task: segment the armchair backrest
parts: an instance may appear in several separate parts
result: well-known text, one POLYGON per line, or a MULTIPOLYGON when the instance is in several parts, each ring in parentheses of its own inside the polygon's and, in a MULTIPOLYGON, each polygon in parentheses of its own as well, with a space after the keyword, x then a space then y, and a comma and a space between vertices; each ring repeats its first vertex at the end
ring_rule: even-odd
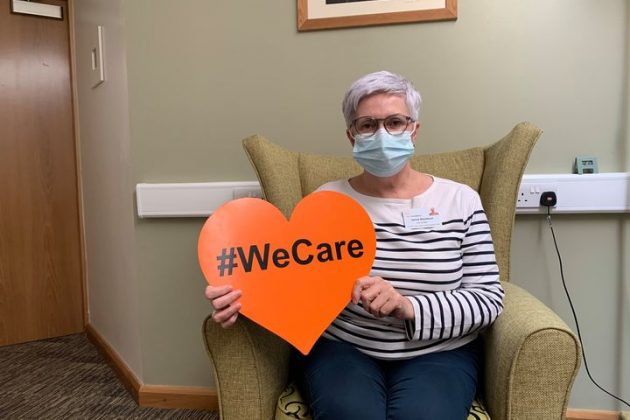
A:
MULTIPOLYGON (((517 195, 520 182, 532 149, 543 131, 531 123, 520 123, 515 126, 510 133, 492 145, 445 153, 413 156, 411 163, 413 168, 422 172, 463 183, 478 191, 489 220, 494 242, 497 261, 502 281, 510 281, 510 250, 517 195)), ((261 136, 255 135, 243 140, 243 146, 254 168, 262 189, 265 199, 280 209, 287 218, 300 200, 328 181, 351 177, 360 173, 362 169, 351 157, 329 156, 294 152, 273 143, 261 136)))

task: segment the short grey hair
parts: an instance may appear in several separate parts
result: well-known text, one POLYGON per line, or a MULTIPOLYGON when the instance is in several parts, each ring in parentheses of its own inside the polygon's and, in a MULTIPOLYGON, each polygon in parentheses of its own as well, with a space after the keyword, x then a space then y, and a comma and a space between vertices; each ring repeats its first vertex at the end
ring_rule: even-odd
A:
POLYGON ((412 83, 400 75, 386 71, 380 71, 365 75, 354 82, 345 94, 342 104, 342 110, 346 124, 349 129, 353 121, 356 117, 356 111, 360 101, 369 96, 375 94, 382 93, 398 95, 404 97, 411 118, 418 121, 422 99, 420 94, 415 88, 412 83))

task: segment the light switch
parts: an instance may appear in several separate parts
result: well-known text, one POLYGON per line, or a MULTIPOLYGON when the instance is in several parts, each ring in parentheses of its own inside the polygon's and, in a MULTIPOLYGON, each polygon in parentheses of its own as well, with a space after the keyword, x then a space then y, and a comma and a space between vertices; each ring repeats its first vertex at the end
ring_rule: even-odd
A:
POLYGON ((90 41, 90 55, 89 60, 91 68, 90 77, 91 83, 91 87, 95 88, 105 81, 105 66, 103 50, 103 45, 104 27, 99 25, 94 27, 90 41))

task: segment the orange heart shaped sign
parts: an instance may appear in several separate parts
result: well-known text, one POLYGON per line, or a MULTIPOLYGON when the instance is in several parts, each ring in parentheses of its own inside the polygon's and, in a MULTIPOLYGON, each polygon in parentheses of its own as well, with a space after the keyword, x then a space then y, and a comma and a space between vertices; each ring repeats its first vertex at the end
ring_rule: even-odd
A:
POLYGON ((374 259, 376 242, 374 229, 369 217, 362 207, 350 197, 336 192, 322 191, 309 194, 297 204, 289 221, 275 206, 261 199, 247 198, 230 201, 216 210, 203 226, 199 237, 198 254, 201 268, 208 283, 215 286, 228 284, 241 291, 241 313, 290 343, 304 354, 308 353, 321 334, 350 301, 353 285, 358 278, 368 274, 374 259))

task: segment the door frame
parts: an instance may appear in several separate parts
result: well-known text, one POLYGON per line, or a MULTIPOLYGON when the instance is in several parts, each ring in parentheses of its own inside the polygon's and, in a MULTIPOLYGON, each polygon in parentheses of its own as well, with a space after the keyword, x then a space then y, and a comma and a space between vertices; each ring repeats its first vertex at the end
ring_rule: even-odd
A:
POLYGON ((67 4, 67 11, 66 16, 68 20, 69 38, 71 92, 72 102, 72 114, 74 130, 74 142, 76 173, 77 207, 78 211, 79 240, 81 267, 81 280, 83 300, 83 323, 84 331, 89 322, 89 318, 87 274, 87 261, 85 237, 85 225, 83 199, 80 132, 79 117, 78 92, 76 58, 76 38, 74 8, 75 0, 66 0, 67 4))

